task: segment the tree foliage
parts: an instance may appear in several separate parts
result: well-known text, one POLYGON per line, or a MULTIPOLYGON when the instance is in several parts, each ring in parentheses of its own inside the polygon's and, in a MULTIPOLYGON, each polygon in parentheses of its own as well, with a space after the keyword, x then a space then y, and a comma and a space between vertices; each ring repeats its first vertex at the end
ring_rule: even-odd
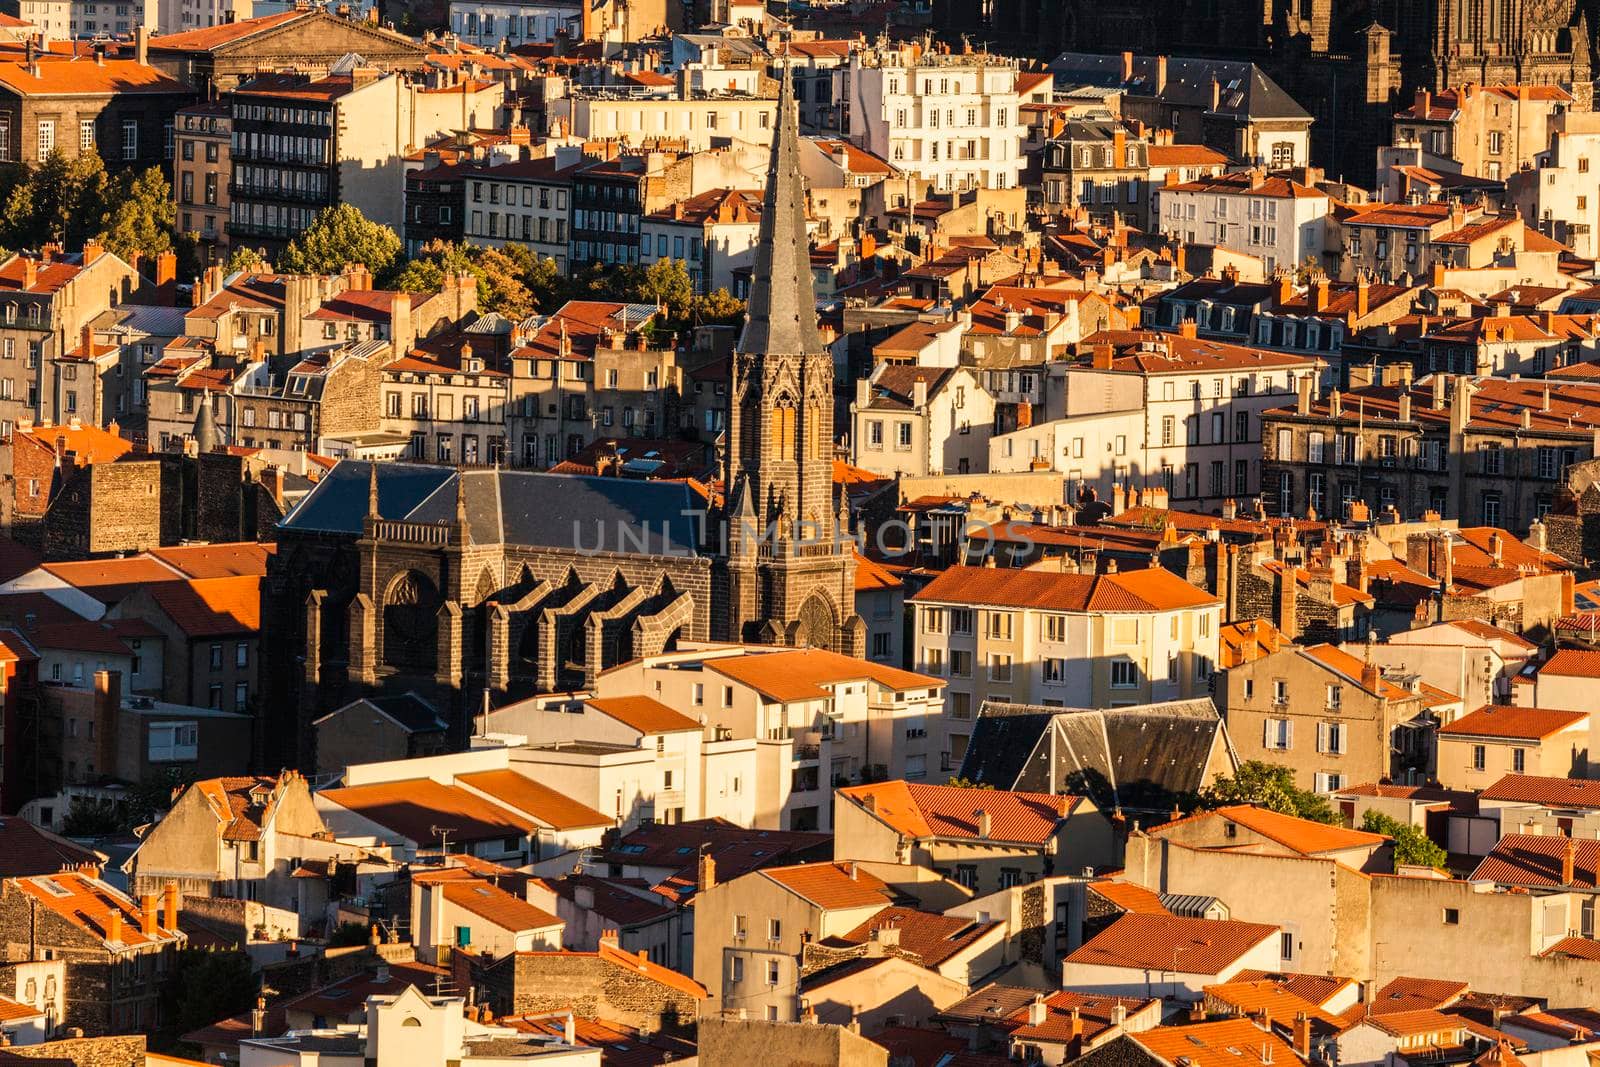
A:
POLYGON ((1421 830, 1408 823, 1404 823, 1370 808, 1364 815, 1361 828, 1365 831, 1387 835, 1395 841, 1394 862, 1398 865, 1417 865, 1439 868, 1447 866, 1448 856, 1446 850, 1431 839, 1421 830))
POLYGON ((124 171, 111 182, 111 200, 106 215, 101 238, 108 250, 131 262, 135 256, 152 257, 174 248, 173 233, 176 222, 176 208, 167 179, 159 168, 151 167, 142 172, 124 171))
POLYGON ((285 272, 330 274, 339 272, 351 264, 361 263, 375 276, 384 276, 396 262, 401 250, 401 240, 392 228, 371 221, 354 205, 342 203, 320 210, 309 227, 290 243, 276 266, 285 272))
POLYGON ((259 988, 248 954, 235 950, 183 949, 179 954, 166 990, 169 1010, 168 1018, 174 1018, 176 1032, 185 1033, 248 1010, 253 1006, 259 988))
POLYGON ((56 148, 35 167, 11 169, 0 219, 0 242, 9 247, 36 249, 49 242, 58 242, 68 251, 78 250, 87 239, 98 238, 108 250, 130 261, 137 256, 151 257, 174 248, 176 209, 167 179, 158 167, 137 171, 129 169, 110 176, 99 154, 90 151, 70 159, 56 148))
POLYGON ((251 271, 259 269, 266 263, 259 251, 253 248, 240 245, 231 249, 223 267, 225 276, 240 271, 251 271))
POLYGON ((1234 776, 1219 775, 1211 785, 1202 790, 1198 797, 1198 808, 1211 809, 1236 804, 1254 804, 1273 811, 1317 822, 1336 823, 1338 818, 1332 807, 1324 797, 1295 785, 1292 770, 1285 766, 1254 760, 1242 763, 1234 776))
POLYGON ((447 276, 469 272, 477 281, 479 310, 496 312, 510 319, 519 320, 534 312, 534 298, 524 278, 536 263, 536 258, 521 245, 509 245, 502 249, 435 241, 427 245, 398 272, 393 283, 396 288, 412 292, 426 292, 439 289, 447 276))

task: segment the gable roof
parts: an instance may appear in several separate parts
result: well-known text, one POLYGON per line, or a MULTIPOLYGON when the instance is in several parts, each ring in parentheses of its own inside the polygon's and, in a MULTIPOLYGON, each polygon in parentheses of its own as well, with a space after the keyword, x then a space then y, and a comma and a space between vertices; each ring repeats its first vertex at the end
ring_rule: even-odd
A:
MULTIPOLYGON (((279 789, 280 779, 272 776, 241 776, 216 778, 197 781, 192 786, 206 801, 221 825, 221 836, 224 841, 257 841, 270 821, 281 793, 279 789)), ((295 772, 285 772, 286 778, 295 772)))
POLYGON ((1539 674, 1548 674, 1552 676, 1571 677, 1600 678, 1600 651, 1594 651, 1571 649, 1560 649, 1537 670, 1539 674))
POLYGON ((0 83, 20 96, 88 96, 154 94, 191 94, 190 88, 153 67, 128 59, 108 59, 103 62, 57 61, 38 62, 32 68, 26 62, 0 62, 0 83))
POLYGON ((1437 733, 1442 736, 1511 738, 1527 740, 1539 740, 1564 731, 1588 720, 1588 713, 1584 712, 1502 705, 1486 705, 1438 729, 1437 733))
POLYGON ((1053 837, 1063 821, 1079 803, 1081 798, 1046 794, 892 781, 841 788, 837 794, 853 801, 903 835, 916 838, 935 837, 1042 845, 1053 837), (989 833, 980 833, 980 813, 989 817, 989 833))
POLYGON ((1375 847, 1388 840, 1387 836, 1308 820, 1252 805, 1233 805, 1197 813, 1177 822, 1154 828, 1148 832, 1153 836, 1164 836, 1170 828, 1197 821, 1218 818, 1234 822, 1301 855, 1313 856, 1350 849, 1375 847))
POLYGON ((1369 1014, 1378 1015, 1442 1008, 1460 998, 1468 989, 1467 983, 1453 980, 1401 977, 1393 980, 1376 993, 1368 1007, 1369 1014))
POLYGON ((1568 888, 1591 889, 1600 888, 1596 875, 1600 867, 1600 841, 1553 835, 1504 834, 1471 874, 1471 880, 1489 881, 1502 885, 1549 889, 1568 888), (1561 879, 1564 857, 1568 848, 1574 849, 1574 877, 1570 885, 1561 879))
POLYGON ((852 944, 865 944, 887 928, 898 931, 898 944, 901 951, 914 954, 925 967, 934 968, 972 945, 1000 925, 992 921, 975 921, 969 918, 931 913, 908 907, 890 905, 841 936, 839 940, 852 944))
POLYGON ((191 638, 207 638, 227 636, 254 636, 260 632, 261 577, 253 575, 196 579, 182 579, 149 585, 148 592, 162 610, 185 635, 191 638))
POLYGON ((887 884, 853 862, 829 862, 762 869, 761 874, 818 907, 828 910, 837 910, 886 905, 891 902, 892 891, 887 884))
POLYGON ((510 769, 501 769, 458 775, 456 779, 459 783, 486 794, 505 806, 527 814, 544 824, 562 830, 612 826, 615 820, 526 775, 510 769))
POLYGON ((1264 1062, 1281 1064, 1287 1067, 1301 1062, 1291 1046, 1276 1034, 1261 1030, 1253 1019, 1235 1018, 1183 1026, 1165 1026, 1127 1035, 1129 1039, 1166 1064, 1193 1067, 1257 1067, 1264 1062))
POLYGON ((1100 896, 1126 912, 1139 912, 1151 914, 1171 914, 1157 893, 1135 883, 1107 880, 1098 880, 1087 884, 1087 890, 1100 896))
POLYGON ((1478 793, 1480 800, 1538 804, 1556 808, 1600 810, 1600 781, 1515 774, 1508 774, 1478 793))
POLYGON ((0 816, 0 879, 54 874, 66 868, 84 864, 99 866, 107 859, 101 854, 36 826, 19 816, 0 816))
POLYGON ((832 692, 824 686, 859 680, 870 680, 893 690, 934 689, 943 686, 943 680, 820 649, 801 649, 791 651, 769 652, 751 651, 743 655, 709 658, 702 662, 704 669, 732 678, 772 699, 784 702, 827 698, 832 692))
POLYGON ((702 727, 697 721, 648 696, 630 695, 607 698, 591 698, 585 701, 589 707, 643 734, 658 734, 676 732, 699 731, 702 727))
POLYGON ((1162 568, 1104 574, 1082 575, 1052 571, 963 566, 951 566, 910 599, 920 603, 959 603, 1014 607, 1067 612, 1156 612, 1219 604, 1220 600, 1162 568))
POLYGON ((158 925, 161 914, 158 910, 158 924, 154 931, 147 932, 141 928, 141 908, 133 899, 99 879, 80 872, 60 872, 53 874, 16 879, 10 883, 32 901, 100 940, 123 947, 134 947, 183 939, 184 934, 158 925), (120 941, 108 942, 109 922, 113 912, 121 916, 120 941))
POLYGON ((1066 963, 1116 967, 1153 969, 1203 974, 1218 974, 1265 940, 1276 935, 1279 927, 1271 925, 1129 912, 1066 957, 1066 963))
POLYGON ((346 809, 419 845, 435 843, 439 840, 433 826, 448 826, 455 841, 462 842, 528 835, 535 827, 534 823, 459 787, 444 785, 431 779, 406 780, 321 790, 318 797, 346 809))
POLYGON ((446 900, 503 930, 514 932, 564 927, 564 921, 487 881, 479 879, 460 879, 440 883, 435 891, 441 892, 446 900))

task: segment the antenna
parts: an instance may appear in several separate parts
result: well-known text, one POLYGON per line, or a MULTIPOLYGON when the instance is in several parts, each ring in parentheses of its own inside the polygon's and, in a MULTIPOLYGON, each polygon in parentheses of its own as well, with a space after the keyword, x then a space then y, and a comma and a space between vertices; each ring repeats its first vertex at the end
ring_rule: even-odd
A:
POLYGON ((429 831, 439 839, 442 865, 448 857, 448 851, 447 842, 449 834, 454 833, 454 828, 450 827, 442 827, 435 825, 431 825, 429 831))

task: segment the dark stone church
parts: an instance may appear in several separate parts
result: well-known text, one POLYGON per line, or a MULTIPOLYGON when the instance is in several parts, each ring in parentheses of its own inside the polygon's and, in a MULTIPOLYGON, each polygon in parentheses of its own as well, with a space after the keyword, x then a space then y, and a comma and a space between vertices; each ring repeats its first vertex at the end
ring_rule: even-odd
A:
POLYGON ((258 753, 264 765, 314 765, 312 719, 365 694, 414 691, 432 699, 461 741, 481 703, 586 688, 607 667, 697 639, 823 647, 860 657, 866 628, 854 608, 854 556, 846 512, 832 485, 834 366, 817 330, 792 87, 785 80, 772 152, 747 321, 733 360, 724 478, 727 506, 711 508, 687 483, 392 463, 342 462, 283 520, 263 588, 264 694, 258 753))

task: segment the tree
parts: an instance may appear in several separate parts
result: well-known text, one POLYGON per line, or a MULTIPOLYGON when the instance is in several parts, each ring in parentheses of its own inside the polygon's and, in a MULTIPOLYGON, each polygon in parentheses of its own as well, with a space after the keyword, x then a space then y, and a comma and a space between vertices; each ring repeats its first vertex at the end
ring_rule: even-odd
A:
POLYGON ((169 1000, 170 1018, 175 1018, 177 1033, 184 1033, 248 1010, 253 1006, 259 988, 248 954, 237 950, 185 949, 179 952, 166 992, 169 1000))
POLYGON ((539 310, 548 314, 556 311, 566 298, 568 279, 561 272, 554 259, 547 257, 540 259, 535 256, 532 266, 523 273, 522 280, 529 290, 539 310))
POLYGON ((37 247, 49 241, 58 241, 68 248, 80 247, 85 239, 100 232, 107 216, 110 191, 108 179, 101 156, 91 152, 69 159, 58 149, 54 149, 36 166, 26 171, 9 192, 3 217, 4 243, 18 247, 37 247))
POLYGON ((135 256, 151 257, 173 249, 172 233, 176 223, 176 209, 169 184, 159 167, 151 167, 136 175, 130 170, 118 176, 112 184, 111 204, 100 236, 107 249, 131 262, 135 256))
POLYGON ((1276 812, 1323 823, 1336 823, 1339 819, 1328 801, 1314 792, 1295 786, 1292 770, 1285 766, 1253 760, 1242 763, 1234 777, 1219 775, 1211 785, 1202 790, 1197 799, 1199 809, 1210 809, 1237 804, 1254 804, 1276 812))
POLYGON ((746 305, 735 297, 725 288, 719 288, 711 293, 695 297, 691 309, 691 325, 736 325, 745 317, 746 305))
POLYGON ((632 295, 641 303, 655 303, 664 307, 669 320, 676 322, 687 322, 695 293, 694 284, 684 261, 675 259, 654 261, 646 268, 632 295))
POLYGON ((333 274, 354 263, 362 264, 375 276, 385 275, 399 256, 401 245, 399 236, 389 227, 368 220, 359 209, 347 202, 319 210, 312 224, 287 247, 278 265, 279 269, 291 273, 333 274))
POLYGON ((1370 808, 1364 815, 1361 828, 1369 832, 1383 834, 1392 838, 1395 844, 1394 855, 1395 864, 1415 865, 1439 868, 1445 867, 1449 861, 1447 852, 1418 828, 1408 823, 1404 823, 1370 808))
POLYGON ((993 789, 993 786, 985 783, 976 782, 957 776, 950 777, 946 784, 951 787, 973 789, 993 789))
POLYGON ((258 250, 245 246, 237 246, 231 250, 224 264, 224 275, 230 275, 239 271, 252 271, 260 269, 264 265, 265 261, 258 250))
POLYGON ((442 241, 433 241, 399 271, 392 284, 397 288, 411 292, 429 292, 439 289, 447 276, 465 272, 473 275, 477 283, 480 310, 496 312, 511 319, 519 320, 531 314, 534 308, 533 298, 522 278, 522 269, 533 257, 522 257, 511 250, 521 246, 508 246, 503 250, 473 245, 461 246, 442 241))

